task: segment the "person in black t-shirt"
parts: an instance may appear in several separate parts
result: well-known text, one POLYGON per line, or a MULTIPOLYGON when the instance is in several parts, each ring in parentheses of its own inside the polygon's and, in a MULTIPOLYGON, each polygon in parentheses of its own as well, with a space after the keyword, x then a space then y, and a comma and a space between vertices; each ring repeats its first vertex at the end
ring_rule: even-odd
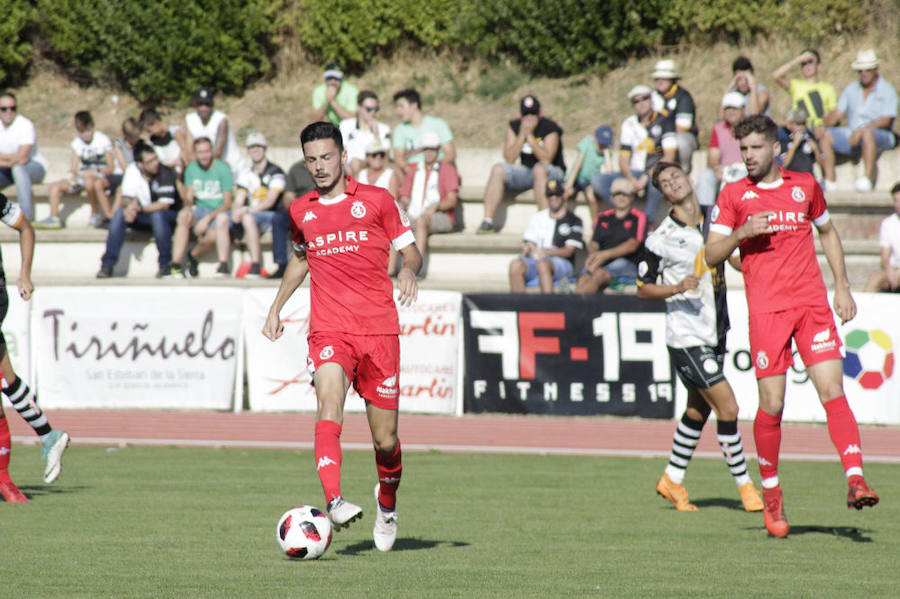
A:
POLYGON ((184 188, 175 170, 161 163, 153 147, 140 141, 134 148, 135 163, 129 166, 117 191, 114 214, 110 223, 105 252, 101 260, 101 266, 96 278, 110 278, 118 260, 127 228, 152 231, 159 255, 159 278, 169 274, 172 255, 172 234, 178 212, 181 208, 184 188))
POLYGON ((594 231, 584 269, 576 284, 575 293, 595 293, 601 291, 615 280, 624 280, 633 281, 637 274, 635 259, 646 235, 647 225, 647 216, 642 212, 633 208, 634 196, 634 187, 626 178, 620 178, 613 181, 611 189, 611 201, 614 208, 600 213, 594 224, 594 231))
POLYGON ((807 113, 801 109, 794 108, 787 111, 785 126, 779 128, 778 135, 778 140, 781 146, 781 152, 778 157, 783 167, 788 170, 799 172, 814 173, 814 166, 817 161, 821 164, 824 159, 812 130, 807 127, 807 113))
POLYGON ((545 189, 549 207, 536 213, 531 219, 523 235, 524 246, 521 255, 510 262, 509 269, 510 290, 514 293, 524 293, 527 286, 539 285, 542 293, 552 293, 555 283, 572 276, 576 250, 584 248, 583 239, 583 228, 581 219, 569 210, 564 195, 564 183, 552 179, 545 189))
POLYGON ((534 95, 527 95, 520 102, 520 118, 509 121, 503 152, 504 163, 498 163, 493 166, 484 192, 484 219, 477 233, 497 232, 500 228, 492 219, 504 196, 504 192, 516 193, 533 188, 537 205, 540 210, 546 209, 548 205, 544 191, 548 180, 565 181, 565 165, 563 157, 562 136, 563 130, 553 121, 541 115, 540 103, 534 95), (520 164, 514 164, 518 158, 520 164))

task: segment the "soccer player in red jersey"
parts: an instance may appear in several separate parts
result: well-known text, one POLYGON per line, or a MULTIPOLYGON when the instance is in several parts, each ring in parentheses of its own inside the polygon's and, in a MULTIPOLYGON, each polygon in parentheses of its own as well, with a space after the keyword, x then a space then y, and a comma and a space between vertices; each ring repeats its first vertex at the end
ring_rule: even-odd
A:
POLYGON ((396 493, 402 471, 400 443, 398 436, 399 369, 399 324, 391 280, 386 273, 391 244, 403 257, 403 267, 397 274, 400 304, 409 306, 417 296, 416 274, 423 262, 408 220, 388 191, 357 182, 345 174, 346 154, 339 129, 331 123, 316 122, 302 130, 300 140, 305 163, 315 181, 316 189, 293 201, 289 209, 294 251, 269 312, 262 333, 273 341, 284 332, 279 315, 285 303, 309 273, 311 305, 308 364, 318 399, 314 446, 317 471, 324 491, 329 516, 338 530, 363 516, 362 508, 343 499, 340 488, 341 448, 340 441, 345 397, 351 384, 364 400, 373 441, 378 482, 375 488, 377 512, 373 536, 378 550, 390 551, 397 535, 396 493))
POLYGON ((791 341, 792 337, 825 409, 830 436, 837 449, 849 484, 847 507, 875 506, 879 498, 863 479, 861 446, 857 423, 845 397, 842 381, 841 345, 814 248, 812 226, 816 228, 835 282, 833 305, 835 314, 845 323, 856 316, 856 306, 850 292, 841 241, 828 213, 822 190, 811 174, 786 171, 774 162, 779 150, 776 124, 768 117, 756 114, 741 121, 734 129, 749 176, 724 187, 712 212, 710 231, 705 253, 708 265, 720 264, 739 247, 749 313, 749 342, 758 381, 759 407, 753 426, 763 489, 765 527, 773 537, 784 537, 789 533, 777 471, 787 370, 792 363, 791 341))

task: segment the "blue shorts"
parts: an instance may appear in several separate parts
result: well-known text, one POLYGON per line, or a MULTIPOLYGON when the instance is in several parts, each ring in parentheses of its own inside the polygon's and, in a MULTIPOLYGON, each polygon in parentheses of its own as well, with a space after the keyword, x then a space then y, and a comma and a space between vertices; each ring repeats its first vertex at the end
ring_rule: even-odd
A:
MULTIPOLYGON (((505 171, 504 188, 507 191, 512 191, 516 192, 528 190, 534 187, 533 169, 520 165, 516 165, 505 163, 504 166, 505 171)), ((554 165, 545 164, 548 170, 548 178, 561 182, 564 182, 564 174, 563 170, 554 165)))
MULTIPOLYGON (((854 147, 850 145, 849 139, 853 131, 847 127, 829 127, 828 130, 833 139, 833 147, 836 154, 858 156, 862 149, 859 145, 854 147)), ((891 131, 883 129, 873 129, 875 136, 876 147, 880 151, 892 150, 896 144, 896 139, 894 135, 891 131)))
POLYGON ((271 229, 275 218, 275 211, 269 210, 265 210, 263 211, 255 212, 251 213, 253 216, 258 229, 261 235, 265 233, 271 229))
MULTIPOLYGON (((557 256, 547 256, 553 265, 553 281, 556 283, 563 279, 570 279, 573 273, 573 265, 568 259, 557 256)), ((526 286, 539 286, 539 281, 538 273, 536 267, 538 260, 530 257, 520 256, 520 259, 526 263, 527 269, 525 276, 526 286)))

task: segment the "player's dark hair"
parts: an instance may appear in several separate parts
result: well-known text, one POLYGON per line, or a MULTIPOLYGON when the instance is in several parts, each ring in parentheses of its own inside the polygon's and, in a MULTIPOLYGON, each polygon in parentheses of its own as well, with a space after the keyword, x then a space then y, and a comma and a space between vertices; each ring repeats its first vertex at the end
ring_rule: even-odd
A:
POLYGON ((74 116, 74 124, 77 131, 82 132, 94 127, 94 121, 90 111, 79 111, 74 116))
POLYGON ((202 143, 208 143, 212 148, 212 142, 210 138, 205 136, 201 136, 193 140, 193 146, 195 150, 199 144, 202 143))
POLYGON ((900 192, 900 182, 896 183, 895 183, 890 192, 892 196, 900 192))
POLYGON ((315 122, 305 127, 300 134, 300 139, 301 147, 304 147, 307 143, 319 140, 332 139, 341 153, 344 148, 342 135, 338 127, 329 122, 315 122))
POLYGON ((754 70, 751 62, 748 57, 743 56, 739 56, 733 61, 732 68, 732 72, 734 73, 738 71, 748 71, 753 72, 754 70))
POLYGON ((394 94, 393 99, 395 103, 400 99, 404 99, 411 104, 415 104, 421 108, 421 98, 419 92, 412 88, 408 88, 399 91, 394 94))
POLYGON ((145 154, 155 152, 152 146, 148 144, 143 140, 139 140, 133 148, 133 154, 135 162, 141 163, 145 154))
POLYGON ((139 120, 141 127, 146 127, 156 122, 161 120, 160 114, 158 112, 155 108, 146 108, 140 113, 139 120))
POLYGON ((358 93, 357 102, 358 106, 362 106, 363 102, 368 99, 373 99, 378 101, 378 97, 374 91, 370 90, 363 90, 358 93))
POLYGON ((658 179, 663 171, 669 168, 675 168, 684 173, 684 170, 679 163, 671 162, 661 161, 656 163, 652 170, 651 181, 653 186, 658 190, 660 189, 658 179))
POLYGON ((821 59, 819 54, 817 50, 813 48, 808 48, 804 50, 804 53, 809 53, 815 56, 817 65, 821 63, 821 59))
POLYGON ((740 140, 749 135, 755 133, 762 134, 768 141, 775 142, 777 139, 778 126, 770 117, 760 114, 756 114, 745 118, 738 123, 734 128, 734 135, 736 139, 740 140))

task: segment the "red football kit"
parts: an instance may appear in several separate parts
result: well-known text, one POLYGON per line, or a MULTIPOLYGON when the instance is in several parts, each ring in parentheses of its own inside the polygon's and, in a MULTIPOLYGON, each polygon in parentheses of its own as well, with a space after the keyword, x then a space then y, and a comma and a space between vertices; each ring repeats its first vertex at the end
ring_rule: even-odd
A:
POLYGON ((816 256, 812 227, 825 225, 830 219, 822 190, 811 174, 783 170, 779 167, 782 180, 772 183, 756 183, 747 178, 725 185, 711 214, 711 231, 727 235, 744 224, 754 214, 766 211, 775 212, 769 223, 775 232, 745 239, 740 243, 741 265, 750 318, 750 344, 758 378, 784 373, 792 363, 791 344, 793 336, 805 366, 831 359, 840 359, 841 343, 827 299, 826 290, 816 256))
POLYGON ((408 220, 400 210, 390 193, 380 188, 359 183, 349 177, 345 193, 338 198, 324 199, 314 190, 295 200, 290 206, 290 220, 295 248, 305 248, 309 268, 311 305, 309 342, 309 361, 312 371, 323 362, 338 362, 362 397, 380 407, 396 410, 399 394, 399 321, 393 294, 393 285, 387 274, 390 244, 398 251, 415 242, 408 220))

